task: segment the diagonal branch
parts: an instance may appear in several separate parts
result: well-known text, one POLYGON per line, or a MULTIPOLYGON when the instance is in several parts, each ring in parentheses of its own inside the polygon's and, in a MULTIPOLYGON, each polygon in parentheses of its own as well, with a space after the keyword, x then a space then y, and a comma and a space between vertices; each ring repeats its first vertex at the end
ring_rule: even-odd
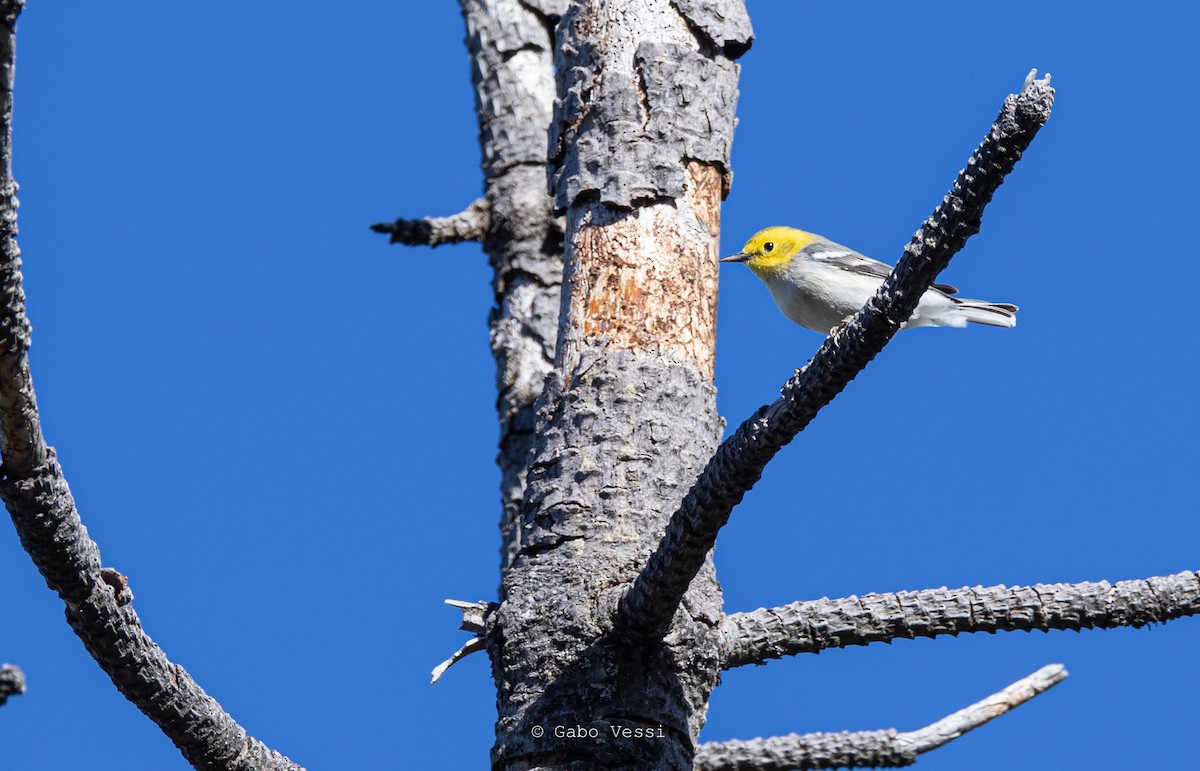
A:
POLYGON ((1062 664, 1050 664, 1005 688, 1005 689, 921 729, 899 735, 899 745, 906 751, 918 755, 940 747, 961 736, 1010 711, 1062 682, 1069 676, 1062 664))
POLYGON ((1030 587, 975 587, 956 589, 937 589, 796 602, 784 606, 727 615, 721 623, 726 669, 800 653, 816 653, 825 649, 917 638, 976 632, 1074 630, 1097 628, 1140 627, 1200 613, 1200 574, 1188 571, 1173 575, 1126 581, 1041 584, 1030 587))
POLYGON ((655 639, 663 634, 683 595, 734 508, 760 477, 767 463, 788 443, 877 355, 914 310, 920 298, 970 236, 978 232, 984 207, 1048 118, 1054 96, 1048 77, 1037 81, 1031 71, 1020 94, 1008 96, 992 128, 958 176, 951 191, 910 240, 902 259, 870 301, 857 313, 849 325, 829 336, 811 361, 783 386, 781 397, 749 418, 720 446, 672 518, 660 544, 617 608, 619 625, 629 632, 655 639))
POLYGON ((24 3, 10 0, 0 3, 0 59, 3 126, 0 135, 0 455, 3 459, 0 492, 24 547, 49 585, 65 601, 68 621, 91 654, 127 698, 159 725, 193 766, 204 769, 300 769, 297 765, 253 738, 207 695, 181 666, 172 663, 141 627, 123 576, 101 566, 99 550, 83 526, 61 468, 43 436, 27 355, 30 339, 17 243, 17 187, 12 175, 11 132, 15 21, 24 3))
POLYGON ((836 733, 817 733, 741 741, 716 742, 699 745, 693 766, 698 771, 784 771, 788 769, 816 769, 908 766, 915 762, 917 756, 941 746, 1025 703, 1066 679, 1067 673, 1061 664, 1050 664, 983 700, 916 731, 900 733, 894 730, 836 733))
POLYGON ((486 199, 480 197, 463 211, 447 217, 427 217, 419 219, 398 219, 390 223, 380 223, 370 226, 373 232, 390 234, 389 243, 398 243, 409 246, 421 245, 434 247, 444 244, 460 243, 470 241, 482 242, 488 231, 490 208, 486 199))

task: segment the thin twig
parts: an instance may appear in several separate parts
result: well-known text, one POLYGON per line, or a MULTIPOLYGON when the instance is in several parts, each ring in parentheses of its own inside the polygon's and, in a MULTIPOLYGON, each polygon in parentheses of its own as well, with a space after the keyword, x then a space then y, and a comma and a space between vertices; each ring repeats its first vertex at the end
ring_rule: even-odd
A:
POLYGON ((391 223, 379 223, 371 226, 371 231, 390 234, 389 243, 398 243, 409 246, 421 245, 435 247, 442 244, 472 241, 481 242, 487 234, 490 223, 490 208, 485 198, 479 198, 463 211, 447 217, 427 217, 419 219, 398 219, 391 223))
POLYGON ((1050 664, 997 693, 921 729, 899 735, 898 744, 904 751, 919 755, 942 746, 1025 703, 1065 680, 1069 675, 1062 664, 1050 664))
POLYGON ((84 528, 59 463, 43 437, 27 354, 31 340, 22 284, 20 252, 17 245, 17 186, 12 176, 11 132, 15 21, 23 3, 0 1, 0 61, 3 119, 0 135, 0 404, 0 455, 3 459, 0 492, 23 545, 48 583, 66 603, 68 621, 87 649, 128 699, 159 726, 194 767, 204 769, 300 769, 298 765, 251 737, 179 665, 172 663, 141 627, 124 577, 114 570, 102 568, 99 550, 84 528))
POLYGON ((753 414, 720 446, 670 521, 661 543, 618 606, 618 626, 626 633, 657 640, 664 633, 683 595, 733 509, 761 475, 767 463, 878 354, 913 311, 925 291, 973 233, 978 232, 984 207, 1048 118, 1054 95, 1048 77, 1036 81, 1031 73, 1019 95, 1009 95, 992 128, 958 176, 951 191, 907 244, 903 258, 869 302, 858 312, 850 324, 828 337, 811 361, 784 385, 780 399, 753 414))
POLYGON ((473 637, 451 656, 433 669, 431 684, 435 684, 449 668, 470 654, 486 650, 487 617, 499 606, 495 603, 480 601, 473 602, 445 599, 444 603, 461 611, 462 615, 462 622, 460 629, 473 633, 473 637))
POLYGON ((486 642, 484 638, 480 637, 472 637, 449 658, 441 663, 432 670, 431 675, 431 684, 436 684, 442 675, 452 666, 470 654, 486 650, 486 642))
POLYGON ((1062 664, 1051 664, 984 699, 921 729, 903 733, 893 730, 795 735, 750 740, 704 743, 697 750, 694 763, 695 771, 783 771, 791 769, 810 769, 895 767, 911 765, 919 755, 942 746, 1023 704, 1066 679, 1067 673, 1062 664))
POLYGON ((777 607, 727 615, 721 623, 726 669, 796 654, 903 639, 979 632, 1073 630, 1094 628, 1139 627, 1200 613, 1200 574, 1188 571, 1173 575, 1109 583, 1105 581, 1035 585, 1031 587, 968 587, 950 590, 946 588, 796 602, 777 607))

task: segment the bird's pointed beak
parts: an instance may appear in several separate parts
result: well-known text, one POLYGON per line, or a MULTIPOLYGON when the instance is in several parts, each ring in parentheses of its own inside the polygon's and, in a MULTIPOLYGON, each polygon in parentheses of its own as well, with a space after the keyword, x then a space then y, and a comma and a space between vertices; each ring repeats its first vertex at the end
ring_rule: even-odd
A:
POLYGON ((743 252, 739 252, 739 253, 722 258, 721 258, 720 262, 739 263, 746 262, 751 256, 743 252))

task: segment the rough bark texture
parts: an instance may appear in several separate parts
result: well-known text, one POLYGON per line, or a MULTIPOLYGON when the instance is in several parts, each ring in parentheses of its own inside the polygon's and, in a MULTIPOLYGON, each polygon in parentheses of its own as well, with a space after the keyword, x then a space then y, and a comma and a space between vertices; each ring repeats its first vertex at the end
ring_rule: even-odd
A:
POLYGON ((1175 575, 1111 583, 1040 584, 1030 587, 972 587, 950 590, 946 588, 792 603, 781 607, 731 614, 722 621, 726 668, 761 663, 768 659, 831 648, 886 642, 899 638, 931 637, 976 632, 1073 630, 1127 626, 1138 627, 1200 613, 1200 575, 1189 570, 1175 575))
POLYGON ((596 351, 594 359, 571 373, 569 386, 555 379, 543 413, 535 459, 529 473, 523 551, 505 577, 500 607, 494 615, 490 650, 495 666, 500 712, 494 761, 499 768, 563 768, 576 760, 607 768, 654 769, 689 768, 693 744, 703 723, 706 701, 718 674, 720 591, 709 562, 665 644, 636 645, 611 633, 611 614, 616 598, 649 554, 655 533, 715 445, 719 430, 710 382, 694 367, 637 350, 596 351), (612 728, 651 729, 665 733, 642 742, 612 737, 612 728), (597 736, 555 737, 556 727, 595 729, 597 736))
MULTIPOLYGON (((566 214, 565 281, 555 369, 542 400, 522 515, 520 552, 503 579, 500 607, 489 617, 489 647, 498 688, 499 719, 492 763, 498 768, 568 768, 689 769, 710 692, 718 677, 720 593, 710 561, 705 563, 665 639, 630 640, 611 626, 616 602, 649 554, 669 515, 717 445, 722 430, 712 387, 719 200, 726 185, 737 67, 666 0, 635 0, 631 3, 581 2, 570 8, 559 26, 559 100, 550 149, 555 155, 554 194, 566 214), (707 119, 715 128, 697 129, 707 119)), ((730 18, 745 14, 739 3, 721 4, 730 18)))
POLYGON ((550 149, 554 153, 556 205, 564 210, 583 197, 628 210, 636 202, 681 198, 688 181, 686 167, 679 158, 714 164, 727 171, 736 107, 736 65, 723 55, 714 55, 706 39, 697 39, 683 16, 672 9, 671 16, 684 22, 683 30, 650 0, 643 0, 620 5, 614 3, 574 17, 579 23, 564 27, 561 40, 566 68, 559 69, 562 120, 555 122, 550 149), (624 25, 638 34, 606 36, 605 31, 615 24, 624 25))
POLYGON ((411 246, 420 245, 435 247, 440 245, 472 241, 483 242, 490 226, 490 206, 486 198, 476 199, 465 211, 448 217, 427 217, 416 219, 401 218, 392 222, 373 225, 371 229, 375 232, 389 234, 389 243, 398 243, 411 246))
POLYGON ((825 769, 867 767, 900 767, 912 764, 916 759, 916 752, 898 746, 899 732, 890 729, 876 731, 798 734, 774 737, 703 744, 696 753, 695 771, 789 771, 793 769, 825 769))
POLYGON ((179 665, 172 663, 141 627, 125 578, 111 568, 102 568, 99 550, 82 525, 63 472, 42 434, 27 354, 31 339, 20 269, 20 253, 16 242, 17 188, 12 176, 11 138, 13 94, 14 23, 23 3, 0 2, 0 66, 3 70, 2 92, 3 130, 0 134, 0 452, 3 458, 0 492, 23 545, 50 586, 65 601, 68 622, 123 695, 160 726, 192 765, 200 769, 297 769, 301 768, 250 736, 179 665))
MULTIPOLYGON (((728 189, 738 58, 753 38, 741 0, 563 0, 462 0, 480 119, 485 197, 458 216, 378 226, 396 242, 430 244, 481 239, 495 269, 492 344, 498 367, 504 553, 500 604, 458 603, 473 639, 450 661, 486 645, 498 688, 496 768, 725 769, 901 765, 1026 701, 1067 677, 1055 664, 924 729, 779 737, 696 746, 710 694, 724 668, 821 648, 972 631, 1140 626, 1198 612, 1200 576, 1193 572, 1139 581, 940 590, 815 601, 724 617, 710 553, 717 531, 765 465, 882 348, 941 269, 979 226, 981 210, 1046 118, 1054 95, 1047 81, 1032 81, 1006 107, 944 202, 916 235, 894 273, 849 326, 829 338, 811 363, 785 385, 782 399, 753 416, 723 445, 712 385, 719 202, 728 189)), ((0 0, 0 493, 32 561, 66 604, 68 622, 122 693, 158 724, 196 768, 207 769, 300 769, 250 736, 142 630, 126 577, 106 566, 82 523, 61 468, 42 434, 27 356, 30 339, 16 238, 17 187, 12 177, 11 129, 15 22, 24 2, 0 0)), ((0 667, 0 702, 25 687, 19 669, 0 667)))
POLYGON ((547 188, 547 137, 554 107, 553 24, 566 7, 566 0, 523 3, 512 0, 462 0, 483 155, 484 189, 491 220, 483 244, 493 268, 496 303, 490 318, 491 345, 497 364, 497 407, 500 423, 502 570, 510 564, 518 547, 518 522, 535 417, 534 405, 554 361, 562 277, 562 221, 553 214, 547 188))

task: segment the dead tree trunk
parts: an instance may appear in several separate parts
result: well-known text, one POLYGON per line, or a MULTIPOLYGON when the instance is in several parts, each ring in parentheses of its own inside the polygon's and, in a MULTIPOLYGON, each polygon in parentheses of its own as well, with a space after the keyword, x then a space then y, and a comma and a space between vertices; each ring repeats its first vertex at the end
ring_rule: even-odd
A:
POLYGON ((488 642, 499 693, 499 718, 493 762, 497 767, 565 767, 576 762, 611 768, 688 768, 719 669, 720 590, 709 560, 693 583, 666 640, 645 640, 614 626, 614 608, 655 546, 671 514, 719 442, 722 429, 712 388, 720 199, 727 184, 736 90, 735 56, 748 44, 748 23, 739 8, 740 34, 693 25, 668 1, 580 4, 568 10, 558 27, 559 98, 550 137, 555 205, 566 216, 565 275, 555 366, 542 397, 513 561, 503 578, 500 608, 490 619, 488 642))
MULTIPOLYGON (((824 648, 965 632, 1139 626, 1200 612, 1200 576, 1193 572, 1134 581, 938 590, 795 603, 747 613, 726 613, 710 556, 718 532, 769 461, 886 345, 951 258, 979 228, 983 209, 1049 115, 1054 90, 1032 76, 1011 96, 945 199, 917 231, 894 271, 853 319, 833 332, 774 400, 747 419, 724 441, 712 385, 720 202, 729 188, 738 59, 752 42, 741 0, 463 0, 483 147, 484 197, 456 216, 375 226, 402 244, 481 240, 495 269, 491 340, 497 363, 502 509, 502 579, 498 603, 463 604, 465 627, 478 635, 458 655, 486 649, 493 665, 499 705, 492 765, 498 769, 768 769, 903 765, 1062 681, 1066 670, 1054 664, 928 727, 907 733, 885 730, 698 744, 710 695, 724 669, 824 648)), ((144 633, 125 576, 104 565, 75 508, 62 468, 42 434, 27 353, 30 340, 16 239, 16 185, 11 172, 12 79, 19 0, 0 0, 0 408, 0 493, 30 558, 67 606, 69 623, 117 687, 164 731, 197 769, 300 768, 247 733, 144 633)), ((18 672, 1 694, 20 692, 18 672)))
MULTIPOLYGON (((738 59, 753 39, 742 2, 697 3, 690 0, 463 0, 479 110, 486 198, 477 234, 497 271, 492 337, 500 383, 503 567, 499 603, 463 604, 465 627, 478 635, 441 669, 473 650, 488 650, 499 696, 493 768, 728 769, 903 765, 1064 680, 1064 668, 1054 664, 922 730, 803 735, 698 745, 708 699, 723 669, 826 647, 969 631, 1144 624, 1200 610, 1200 584, 1195 573, 1101 587, 1096 584, 933 593, 914 611, 906 595, 876 595, 726 615, 710 556, 718 532, 767 464, 889 341, 951 258, 979 228, 983 209, 1049 115, 1054 90, 1031 74, 1020 94, 1011 97, 943 202, 915 234, 898 266, 871 301, 783 386, 782 396, 750 417, 723 443, 712 388, 719 205, 729 187, 738 59), (550 345, 551 304, 561 293, 554 346, 550 345), (557 85, 552 116, 547 83, 553 70, 557 85)), ((403 243, 453 241, 471 210, 452 218, 375 226, 403 243)))

